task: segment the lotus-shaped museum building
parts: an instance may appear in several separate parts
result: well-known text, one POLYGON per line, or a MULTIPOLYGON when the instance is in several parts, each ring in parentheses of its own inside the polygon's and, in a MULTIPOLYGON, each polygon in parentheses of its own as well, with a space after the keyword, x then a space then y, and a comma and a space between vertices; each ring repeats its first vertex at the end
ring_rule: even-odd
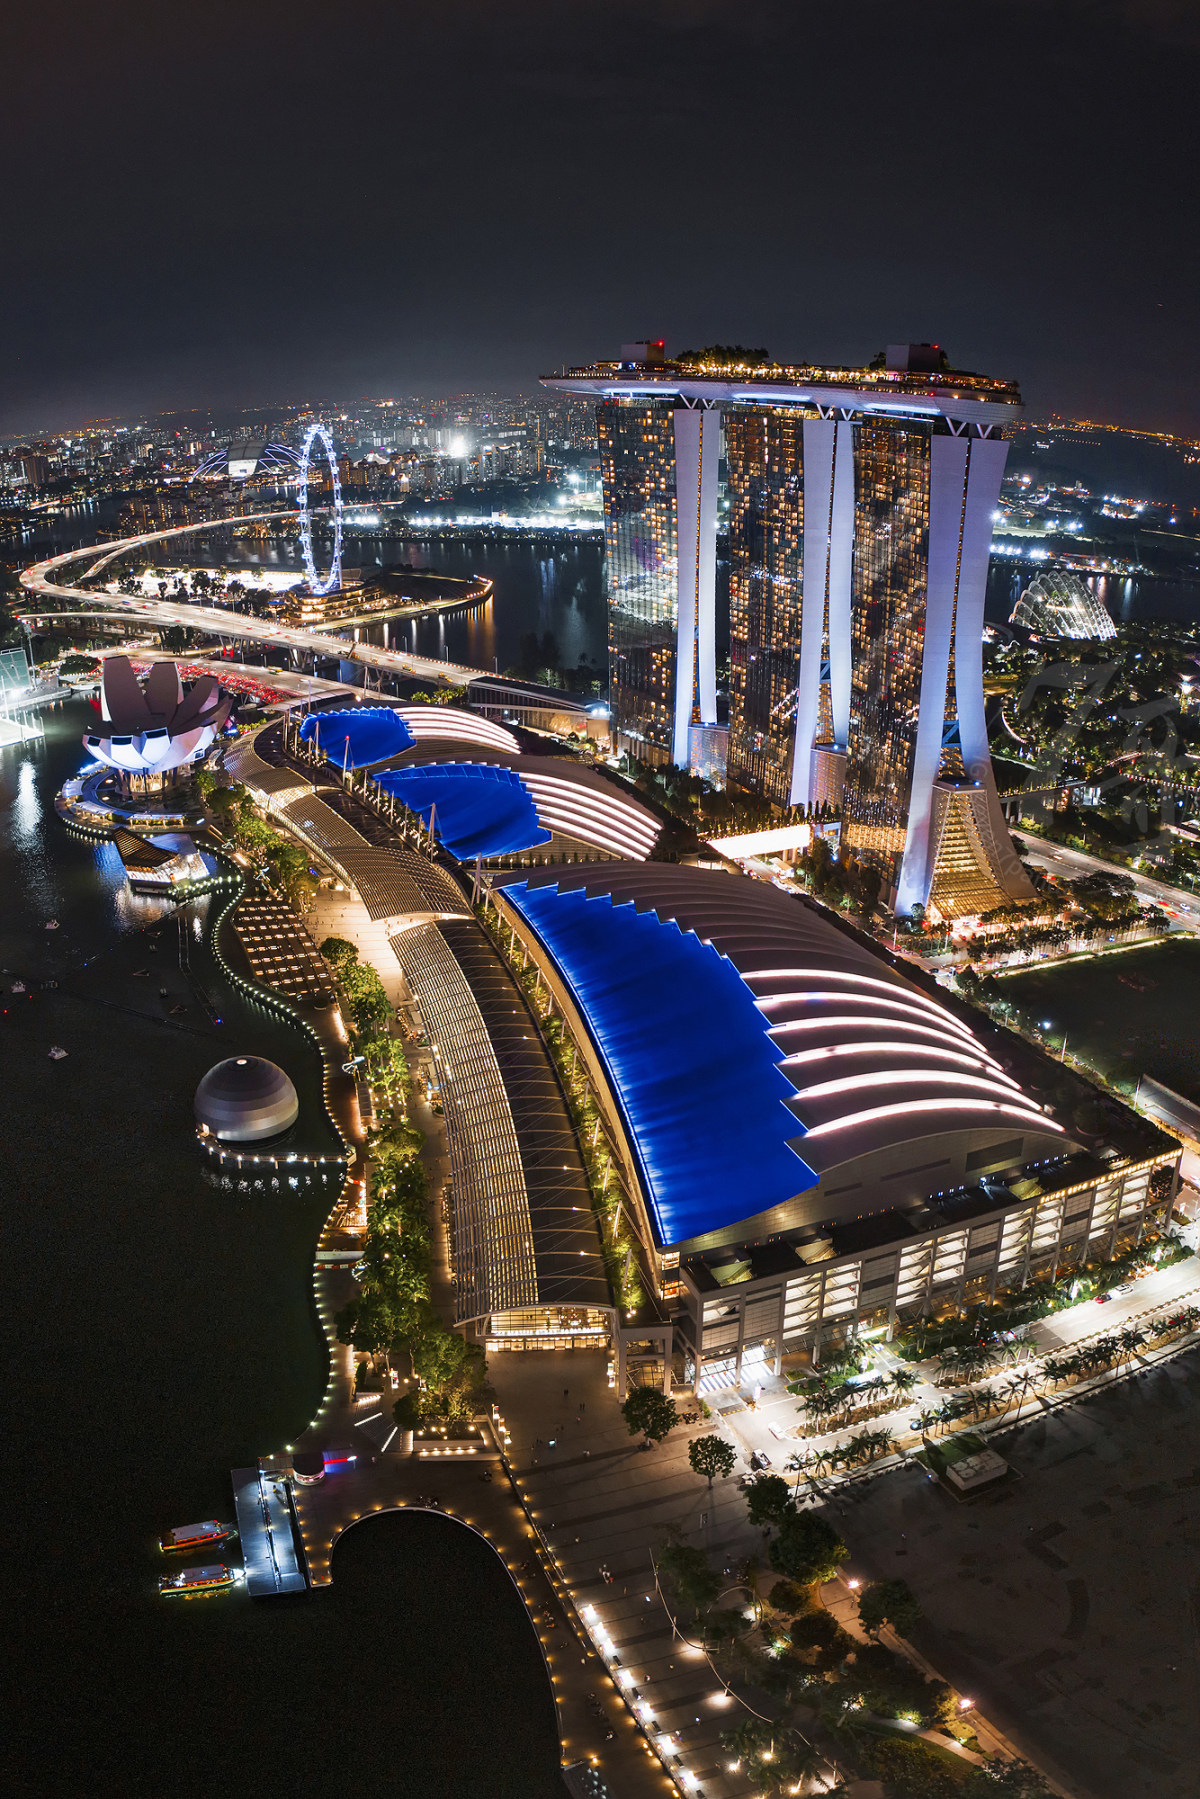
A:
POLYGON ((169 785, 186 767, 202 759, 228 716, 230 703, 221 693, 216 676, 204 674, 185 692, 177 665, 167 661, 153 663, 143 687, 128 657, 111 655, 104 662, 100 695, 101 727, 84 735, 84 745, 94 757, 128 777, 159 778, 159 785, 169 785))

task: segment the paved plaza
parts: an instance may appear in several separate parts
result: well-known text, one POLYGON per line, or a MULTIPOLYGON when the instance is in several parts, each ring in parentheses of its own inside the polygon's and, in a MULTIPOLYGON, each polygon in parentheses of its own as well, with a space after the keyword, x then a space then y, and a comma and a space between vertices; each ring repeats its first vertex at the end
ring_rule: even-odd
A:
POLYGON ((915 1468, 893 1473, 841 1498, 840 1530, 852 1547, 854 1571, 863 1578, 902 1577, 910 1584, 928 1614, 914 1640, 951 1682, 974 1698, 1016 1742, 1085 1799, 1194 1799, 1200 1792, 1197 1741, 1200 1670, 1200 1350, 1192 1350, 1164 1365, 1115 1383, 1094 1396, 992 1439, 1020 1476, 995 1493, 959 1503, 915 1468))
POLYGON ((651 1556, 669 1526, 678 1528, 729 1572, 729 1589, 735 1589, 734 1570, 743 1557, 762 1548, 761 1535, 747 1524, 745 1500, 734 1478, 716 1482, 712 1490, 687 1465, 687 1442, 709 1427, 678 1425, 666 1442, 644 1452, 629 1434, 607 1379, 605 1354, 582 1350, 562 1353, 508 1352, 490 1357, 489 1371, 511 1439, 510 1455, 540 1530, 552 1547, 580 1607, 592 1606, 611 1636, 641 1704, 651 1708, 651 1734, 673 1739, 672 1769, 691 1772, 711 1799, 739 1799, 749 1791, 745 1780, 729 1771, 717 1738, 744 1714, 729 1698, 705 1655, 677 1638, 657 1590, 651 1556))

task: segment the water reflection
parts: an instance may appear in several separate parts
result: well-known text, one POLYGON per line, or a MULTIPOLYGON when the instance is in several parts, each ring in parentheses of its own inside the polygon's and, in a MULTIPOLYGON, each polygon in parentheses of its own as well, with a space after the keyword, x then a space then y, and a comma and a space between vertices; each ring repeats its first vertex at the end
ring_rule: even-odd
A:
POLYGON ((39 828, 42 817, 41 801, 37 791, 35 770, 32 762, 25 760, 19 769, 17 792, 12 811, 14 843, 21 849, 28 850, 41 843, 39 828))

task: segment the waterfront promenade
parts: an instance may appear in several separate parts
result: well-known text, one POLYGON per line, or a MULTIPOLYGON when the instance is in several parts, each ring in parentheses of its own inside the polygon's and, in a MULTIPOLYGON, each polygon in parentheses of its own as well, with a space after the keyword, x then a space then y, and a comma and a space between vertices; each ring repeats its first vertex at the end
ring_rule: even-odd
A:
POLYGON ((651 1752, 601 1659, 577 1625, 569 1592, 557 1577, 553 1562, 542 1550, 506 1474, 493 1439, 471 1455, 456 1456, 457 1445, 419 1447, 412 1455, 382 1454, 363 1458, 352 1468, 327 1475, 318 1485, 297 1487, 295 1496, 312 1588, 318 1591, 336 1579, 336 1542, 349 1528, 370 1528, 370 1517, 393 1510, 436 1511, 454 1518, 486 1539, 504 1564, 537 1632, 556 1706, 563 1764, 580 1762, 597 1767, 610 1793, 623 1799, 664 1799, 677 1791, 651 1752))

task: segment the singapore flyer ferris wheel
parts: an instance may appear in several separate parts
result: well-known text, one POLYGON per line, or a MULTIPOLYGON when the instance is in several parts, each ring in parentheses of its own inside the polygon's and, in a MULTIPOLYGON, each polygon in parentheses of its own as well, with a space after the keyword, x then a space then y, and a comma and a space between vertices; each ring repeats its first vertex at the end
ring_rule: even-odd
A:
POLYGON ((309 589, 313 595, 322 596, 336 590, 341 580, 342 528, 342 501, 338 469, 332 438, 322 423, 314 423, 308 428, 301 451, 299 499, 301 545, 309 589), (318 580, 313 553, 311 518, 309 504, 309 475, 313 444, 319 438, 330 467, 333 501, 334 541, 333 554, 328 576, 323 580, 318 580))

